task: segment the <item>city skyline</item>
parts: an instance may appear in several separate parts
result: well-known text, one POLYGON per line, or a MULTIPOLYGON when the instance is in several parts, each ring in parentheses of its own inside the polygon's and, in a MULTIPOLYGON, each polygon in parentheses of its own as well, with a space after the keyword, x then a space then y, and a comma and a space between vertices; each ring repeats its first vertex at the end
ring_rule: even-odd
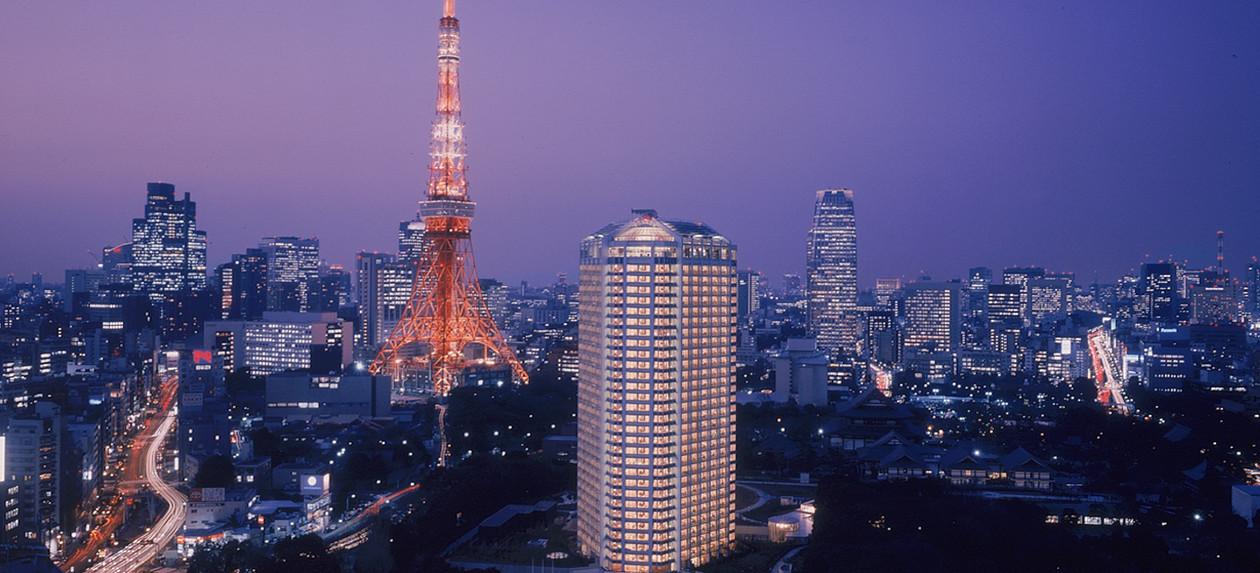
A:
POLYGON ((1260 205, 1260 36, 1260 7, 1160 4, 1009 5, 985 0, 968 6, 753 2, 473 4, 448 0, 349 7, 331 2, 187 6, 135 0, 123 6, 0 8, 19 33, 0 33, 0 75, 18 78, 0 97, 0 356, 0 561, 6 569, 92 573, 523 571, 598 573, 921 571, 926 562, 943 571, 1033 570, 1260 571, 1260 236, 1250 232, 1260 205), (5 272, 30 258, 52 268, 5 272), (131 220, 126 238, 105 231, 131 220), (91 262, 62 260, 80 249, 91 262))
MULTIPOLYGON (((860 287, 869 288, 878 276, 960 278, 969 266, 1039 265, 1105 281, 1170 254, 1200 267, 1212 263, 1217 228, 1227 232, 1226 260, 1236 273, 1260 247, 1246 222, 1260 207, 1254 140, 1260 113, 1246 104, 1260 93, 1260 42, 1244 34, 1255 7, 1221 8, 1206 14, 1173 5, 1048 8, 993 6, 964 15, 933 9, 789 6, 775 17, 797 28, 792 38, 774 37, 759 4, 672 6, 670 23, 654 17, 660 6, 464 6, 474 20, 466 83, 472 182, 487 205, 479 219, 483 276, 540 281, 573 269, 571 247, 589 221, 607 221, 639 205, 702 216, 743 246, 741 262, 775 281, 785 272, 804 273, 802 249, 814 191, 841 186, 859 189, 860 287), (783 88, 793 94, 790 111, 768 113, 783 88), (1194 198, 1190 209, 1169 209, 1189 189, 1194 198), (525 119, 517 105, 541 111, 525 119), (1090 21, 1128 25, 1097 29, 1090 21), (1058 210, 1064 217, 1025 217, 1058 210), (787 119, 793 136, 776 127, 787 119), (719 191, 733 200, 713 203, 719 191)), ((10 135, 1 139, 0 194, 11 200, 0 223, 0 241, 25 247, 0 251, 0 274, 60 276, 60 269, 90 266, 89 252, 124 241, 139 191, 148 180, 168 180, 199 203, 199 228, 208 232, 211 268, 271 235, 319 237, 329 261, 350 268, 358 250, 390 250, 397 221, 412 215, 421 196, 432 43, 424 5, 368 10, 320 6, 298 12, 285 7, 260 9, 231 31, 233 7, 131 14, 135 7, 3 7, 4 20, 21 24, 2 40, 5 76, 32 78, 0 97, 10 135), (77 221, 51 241, 29 240, 66 219, 77 221), (240 41, 225 45, 209 40, 228 30, 240 41), (54 47, 30 35, 61 37, 54 47)))

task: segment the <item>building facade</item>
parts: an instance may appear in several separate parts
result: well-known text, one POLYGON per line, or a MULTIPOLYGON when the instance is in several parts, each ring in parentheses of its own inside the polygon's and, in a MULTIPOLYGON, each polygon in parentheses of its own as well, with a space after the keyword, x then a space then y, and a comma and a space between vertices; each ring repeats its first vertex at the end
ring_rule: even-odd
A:
POLYGON ((578 538, 583 552, 597 558, 604 571, 671 572, 706 563, 730 550, 734 542, 735 413, 734 388, 736 313, 736 250, 729 240, 705 225, 660 220, 653 211, 641 210, 629 221, 605 227, 582 241, 579 297, 578 538))
POLYGON ((207 321, 203 333, 203 348, 210 350, 223 361, 224 367, 230 370, 245 369, 251 376, 263 376, 288 370, 309 370, 321 373, 339 371, 351 363, 353 349, 349 340, 351 323, 340 319, 333 313, 307 313, 269 312, 259 321, 207 321))
POLYGON ((246 253, 233 255, 231 262, 218 266, 217 271, 220 318, 226 320, 256 320, 261 318, 267 307, 268 301, 268 255, 261 249, 247 249, 246 253))
POLYGON ((783 350, 773 359, 775 380, 774 399, 776 403, 794 402, 801 406, 810 405, 822 407, 827 406, 828 367, 829 363, 827 355, 819 350, 815 339, 789 339, 785 341, 783 350))
POLYGON ((307 372, 285 372, 267 376, 265 389, 267 417, 295 420, 323 417, 347 419, 385 417, 390 414, 391 381, 388 377, 363 374, 314 374, 307 372))
POLYGON ((382 344, 402 316, 410 297, 415 278, 416 264, 398 260, 395 255, 384 253, 360 252, 356 259, 356 279, 358 295, 358 314, 356 342, 362 356, 374 355, 377 347, 382 344))
POLYGON ((309 312, 314 309, 317 296, 320 262, 319 242, 317 238, 281 237, 267 237, 262 240, 258 248, 267 255, 268 289, 267 309, 274 311, 309 312))
POLYGON ((129 273, 131 282, 136 291, 152 295, 166 294, 189 290, 201 290, 207 287, 206 233, 196 229, 196 205, 185 192, 183 200, 176 200, 174 185, 167 183, 148 183, 144 218, 134 219, 132 225, 132 260, 129 273))
POLYGON ((1022 328, 1022 286, 1015 284, 1002 284, 988 286, 986 301, 986 313, 988 349, 1002 353, 1013 353, 1017 349, 1022 328))
POLYGON ((750 316, 760 308, 760 289, 761 273, 753 270, 744 270, 738 272, 737 318, 741 324, 749 320, 750 316))
POLYGON ((853 353, 858 335, 857 291, 857 241, 853 192, 850 188, 817 191, 812 224, 808 233, 807 248, 807 289, 810 327, 821 349, 834 357, 838 352, 853 353))
POLYGON ((910 350, 930 353, 937 352, 952 352, 958 350, 960 339, 960 285, 956 283, 920 282, 908 285, 905 290, 904 312, 905 316, 905 333, 903 343, 906 350, 910 350))

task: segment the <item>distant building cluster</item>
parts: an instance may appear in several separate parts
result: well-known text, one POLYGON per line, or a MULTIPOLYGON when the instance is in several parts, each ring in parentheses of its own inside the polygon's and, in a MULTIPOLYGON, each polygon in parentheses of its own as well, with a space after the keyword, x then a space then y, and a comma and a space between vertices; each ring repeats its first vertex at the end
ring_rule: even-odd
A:
MULTIPOLYGON (((988 267, 971 267, 963 278, 876 278, 871 290, 858 289, 856 221, 853 189, 819 190, 815 199, 813 223, 807 233, 806 280, 795 274, 784 275, 781 289, 772 289, 762 274, 752 270, 740 271, 740 296, 760 298, 758 302, 741 302, 739 309, 737 359, 747 367, 764 360, 766 365, 796 373, 802 360, 817 362, 818 357, 784 359, 804 348, 801 337, 810 336, 828 363, 827 383, 832 390, 846 384, 874 384, 876 372, 903 379, 909 376, 929 391, 973 377, 1026 377, 1065 382, 1087 377, 1120 386, 1133 381, 1160 392, 1180 392, 1192 387, 1218 391, 1242 391, 1253 386, 1249 338, 1260 332, 1260 263, 1250 262, 1243 276, 1233 276, 1221 256, 1213 265, 1195 266, 1183 261, 1146 262, 1113 283, 1082 284, 1073 272, 1058 272, 1035 266, 1009 267, 996 272, 988 267)), ((775 400, 817 403, 812 387, 800 384, 799 375, 775 375, 775 400)))

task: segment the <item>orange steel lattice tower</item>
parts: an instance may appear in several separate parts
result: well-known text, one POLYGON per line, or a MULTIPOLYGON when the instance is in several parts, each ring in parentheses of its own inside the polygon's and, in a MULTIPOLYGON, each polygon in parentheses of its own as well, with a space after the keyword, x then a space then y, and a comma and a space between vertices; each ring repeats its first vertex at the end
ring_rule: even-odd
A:
POLYGON ((429 372, 435 395, 446 396, 457 382, 459 374, 471 365, 506 363, 519 383, 528 383, 528 375, 499 330, 489 312, 477 279, 470 232, 475 203, 469 199, 465 160, 466 155, 459 89, 459 22, 455 17, 454 0, 445 0, 439 31, 437 113, 432 127, 428 186, 425 200, 420 202, 420 214, 425 224, 426 251, 418 262, 410 299, 400 319, 370 367, 371 372, 391 375, 397 381, 425 371, 429 372))

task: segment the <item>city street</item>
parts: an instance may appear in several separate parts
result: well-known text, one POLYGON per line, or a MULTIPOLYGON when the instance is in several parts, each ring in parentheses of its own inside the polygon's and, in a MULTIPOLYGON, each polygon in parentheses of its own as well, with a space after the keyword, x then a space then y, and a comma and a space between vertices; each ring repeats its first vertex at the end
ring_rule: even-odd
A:
POLYGON ((101 562, 89 568, 88 572, 101 573, 129 573, 138 570, 154 558, 175 539, 184 521, 186 512, 186 497, 160 477, 159 462, 163 443, 177 420, 175 413, 168 407, 144 454, 144 472, 143 477, 150 488, 160 496, 167 505, 167 510, 159 520, 145 533, 101 562))
POLYGON ((161 450, 161 445, 175 420, 173 409, 175 401, 175 391, 179 386, 179 378, 169 377, 164 380, 159 395, 156 412, 146 419, 144 426, 136 436, 120 472, 118 472, 118 484, 123 500, 112 508, 101 525, 94 529, 86 542, 59 565, 68 572, 83 569, 90 559, 102 549, 125 523, 126 509, 135 504, 135 487, 146 483, 161 495, 161 490, 151 484, 157 475, 156 469, 157 455, 161 450))

